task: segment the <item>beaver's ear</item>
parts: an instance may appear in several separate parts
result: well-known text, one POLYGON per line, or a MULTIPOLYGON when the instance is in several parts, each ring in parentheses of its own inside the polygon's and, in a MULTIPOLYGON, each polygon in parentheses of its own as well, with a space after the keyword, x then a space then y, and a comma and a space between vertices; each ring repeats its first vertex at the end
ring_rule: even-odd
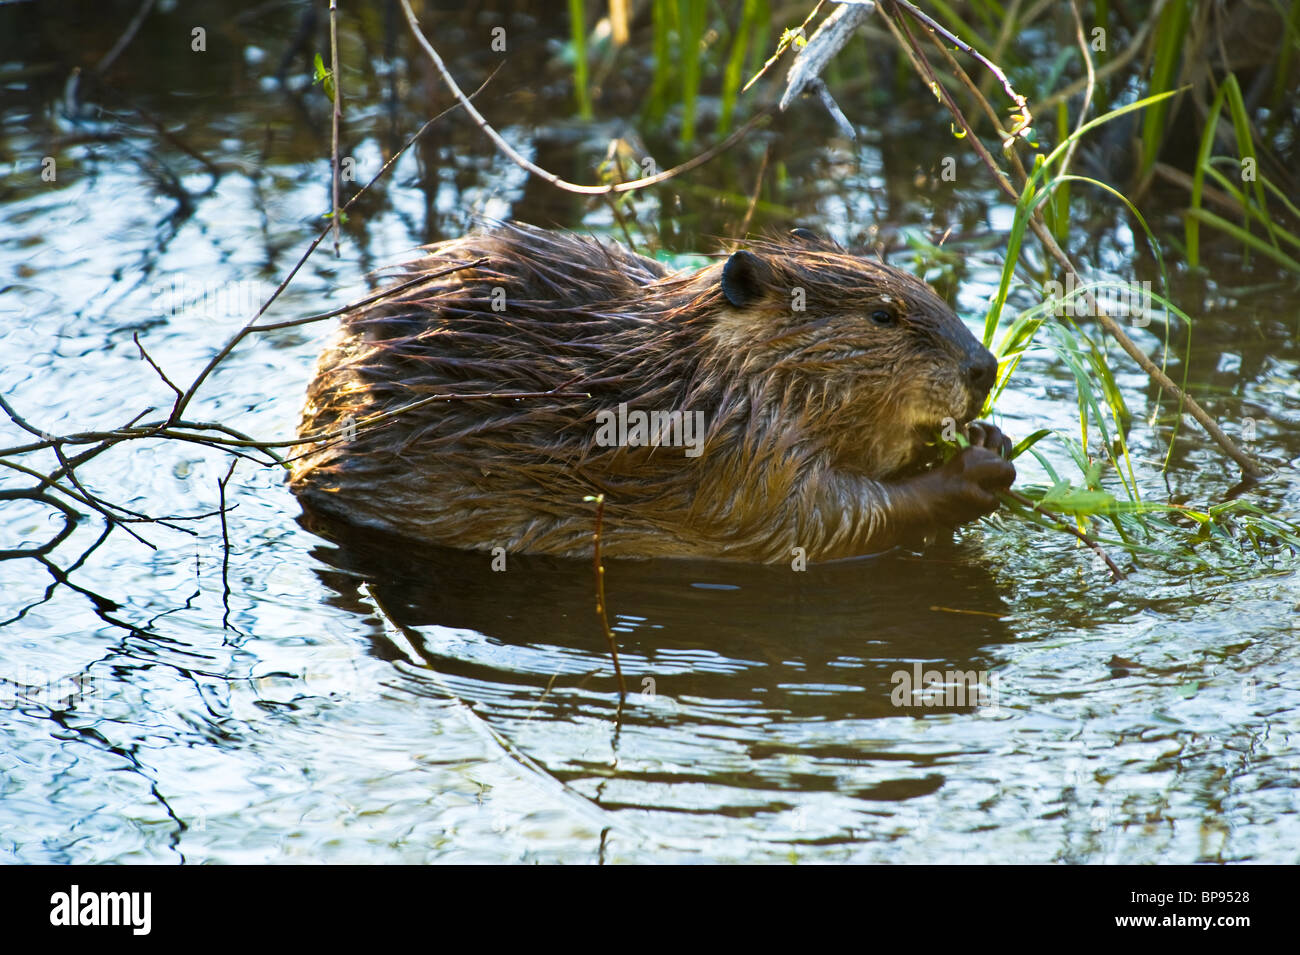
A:
POLYGON ((833 240, 819 235, 805 228, 800 227, 790 230, 789 235, 808 247, 817 250, 843 253, 843 248, 833 240))
POLYGON ((762 259, 747 250, 739 250, 731 255, 723 268, 720 284, 723 293, 731 305, 739 308, 755 303, 764 295, 768 267, 762 259))

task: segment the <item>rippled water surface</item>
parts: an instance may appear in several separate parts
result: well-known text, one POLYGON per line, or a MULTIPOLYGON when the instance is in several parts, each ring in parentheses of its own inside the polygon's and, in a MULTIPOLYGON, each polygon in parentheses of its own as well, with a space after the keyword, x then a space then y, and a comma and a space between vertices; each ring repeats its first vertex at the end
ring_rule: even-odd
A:
MULTIPOLYGON (((10 862, 847 861, 1141 862, 1300 861, 1300 589, 1288 564, 1244 566, 1237 574, 1177 573, 1153 560, 1117 584, 1068 538, 995 517, 927 550, 794 570, 670 562, 609 562, 608 603, 632 694, 620 713, 587 563, 511 557, 503 574, 486 558, 366 537, 304 519, 278 472, 242 461, 229 481, 226 530, 214 517, 112 531, 91 512, 47 558, 0 560, 0 830, 0 859, 10 862), (931 671, 981 674, 988 697, 900 707, 900 677, 931 671)), ((194 16, 210 25, 206 60, 187 52, 188 18, 164 2, 103 81, 67 98, 71 66, 91 67, 124 29, 135 4, 102 4, 102 17, 0 10, 27 48, 5 50, 4 189, 0 196, 0 393, 35 429, 63 435, 112 428, 175 397, 139 355, 138 338, 174 382, 188 383, 297 260, 328 209, 329 110, 299 56, 277 80, 300 7, 195 4, 194 16), (201 307, 172 308, 177 288, 220 290, 201 307), (42 157, 57 158, 57 181, 40 180, 42 157)), ((872 224, 981 233, 1009 219, 980 189, 917 186, 951 147, 947 121, 845 99, 864 135, 850 145, 816 114, 783 121, 676 186, 647 195, 636 208, 647 223, 675 222, 669 252, 713 251, 746 212, 722 193, 749 194, 769 145, 784 177, 756 211, 754 228, 814 225, 849 243, 873 237, 872 224)), ((610 233, 609 209, 556 194, 496 156, 470 123, 450 117, 399 163, 377 198, 349 218, 340 259, 322 247, 269 312, 272 321, 326 311, 365 293, 370 271, 465 228, 471 212, 610 233)), ((1189 385, 1235 434, 1249 417, 1258 431, 1252 450, 1279 466, 1300 455, 1300 315, 1293 286, 1244 269, 1226 248, 1192 338, 1189 385)), ((512 142, 561 175, 589 182, 609 140, 636 127, 571 122, 569 75, 557 53, 567 25, 524 10, 509 21, 519 43, 479 102, 512 142)), ((344 22, 346 146, 367 181, 402 138, 448 102, 421 64, 372 47, 386 5, 344 22)), ((193 414, 263 438, 291 436, 313 361, 332 330, 328 322, 286 329, 245 341, 200 390, 193 414)), ((215 512, 229 460, 195 444, 154 441, 120 445, 77 472, 85 489, 136 511, 185 517, 215 512)), ((1167 481, 1156 472, 1171 418, 1139 373, 1118 356, 1113 363, 1136 419, 1132 439, 1147 494, 1202 503, 1221 499, 1236 476, 1190 421, 1179 435, 1167 481)), ((1027 360, 998 408, 1008 433, 1079 429, 1070 374, 1046 351, 1027 360)), ((491 17, 425 13, 469 88, 497 64, 469 40, 491 17)), ((976 242, 961 254, 957 303, 974 327, 997 283, 999 259, 976 242)), ((0 550, 36 545, 61 525, 57 512, 28 501, 0 501, 0 550)), ((1076 243, 1089 265, 1125 276, 1137 254, 1125 222, 1076 243)), ((1252 499, 1284 516, 1299 517, 1300 483, 1288 466, 1252 499)), ((4 419, 0 446, 19 446, 32 437, 4 419)), ((52 471, 53 457, 27 456, 26 465, 52 471)), ((1047 479, 1022 458, 1021 481, 1047 479)), ((6 469, 0 489, 24 483, 6 469)))

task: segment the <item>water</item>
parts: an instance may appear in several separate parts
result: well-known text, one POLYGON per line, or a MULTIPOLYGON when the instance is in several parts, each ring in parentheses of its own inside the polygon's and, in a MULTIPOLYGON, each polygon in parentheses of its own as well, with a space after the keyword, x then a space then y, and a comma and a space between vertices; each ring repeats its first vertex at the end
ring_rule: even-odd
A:
MULTIPOLYGON (((1178 573, 1152 563, 1117 584, 1073 541, 1000 516, 929 550, 792 570, 668 562, 609 562, 607 598, 631 693, 621 713, 594 602, 591 564, 511 556, 502 574, 484 557, 399 544, 304 521, 277 471, 242 462, 229 481, 227 529, 212 516, 229 461, 195 444, 157 441, 121 444, 77 470, 85 490, 137 511, 182 519, 112 531, 91 510, 44 565, 30 558, 0 561, 0 856, 6 862, 848 861, 1185 862, 1300 861, 1300 653, 1295 634, 1300 588, 1287 565, 1256 565, 1234 575, 1178 573), (932 705, 907 693, 916 672, 941 671, 953 695, 932 705), (984 683, 986 698, 955 694, 966 674, 984 683)), ((135 9, 116 3, 107 21, 49 14, 38 37, 31 11, 3 11, 32 42, 5 54, 4 156, 10 167, 0 213, 0 394, 37 429, 60 434, 105 429, 167 409, 175 394, 141 358, 135 335, 174 383, 188 383, 299 257, 328 207, 328 111, 318 89, 283 90, 273 79, 296 21, 290 8, 230 16, 224 5, 160 6, 90 100, 115 114, 67 119, 63 88, 71 65, 93 66, 135 9), (212 25, 201 69, 176 33, 192 16, 212 25), (56 182, 38 176, 45 155, 57 159, 56 182)), ((914 176, 951 148, 947 126, 898 103, 879 111, 846 97, 849 114, 868 116, 861 144, 827 143, 828 125, 809 113, 637 203, 673 253, 711 250, 746 211, 716 193, 751 190, 768 144, 786 179, 755 213, 755 227, 803 224, 855 242, 877 223, 981 232, 1008 214, 981 187, 918 189, 914 176), (917 137, 913 156, 889 146, 898 135, 917 137)), ((277 321, 334 308, 369 290, 368 272, 463 228, 470 211, 571 228, 614 229, 609 211, 550 191, 496 156, 469 123, 444 121, 348 221, 342 260, 320 250, 268 314, 277 321)), ((1300 455, 1299 317, 1293 288, 1221 247, 1187 362, 1170 367, 1235 435, 1252 419, 1255 454, 1282 465, 1300 455)), ((480 103, 512 142, 559 174, 586 182, 620 124, 574 125, 566 75, 548 52, 566 24, 529 21, 527 9, 510 21, 519 45, 480 103)), ((203 386, 192 414, 260 437, 291 436, 311 367, 331 328, 307 324, 247 340, 203 386)), ((371 21, 343 23, 345 60, 374 66, 350 71, 346 144, 367 181, 390 149, 445 101, 419 67, 385 61, 379 4, 371 21)), ((1170 418, 1140 373, 1119 357, 1113 363, 1136 420, 1132 440, 1148 496, 1217 502, 1236 477, 1195 426, 1183 425, 1166 485, 1150 463, 1163 456, 1170 418)), ((1058 361, 1044 353, 1027 360, 999 409, 1007 432, 1078 431, 1071 379, 1058 361)), ((973 241, 957 264, 958 304, 974 326, 997 282, 997 247, 973 241)), ((63 520, 34 501, 0 501, 0 549, 39 545, 63 520)), ((467 87, 495 66, 469 42, 476 18, 444 12, 438 36, 467 87)), ((1126 276, 1139 253, 1125 224, 1074 244, 1088 265, 1126 276)), ((1293 470, 1284 470, 1253 499, 1295 519, 1300 496, 1293 470)), ((5 419, 0 444, 12 448, 31 437, 5 419)), ((24 465, 52 470, 49 454, 21 456, 24 465)), ((1024 458, 1022 481, 1046 479, 1024 458)), ((0 489, 27 483, 6 469, 0 489)))

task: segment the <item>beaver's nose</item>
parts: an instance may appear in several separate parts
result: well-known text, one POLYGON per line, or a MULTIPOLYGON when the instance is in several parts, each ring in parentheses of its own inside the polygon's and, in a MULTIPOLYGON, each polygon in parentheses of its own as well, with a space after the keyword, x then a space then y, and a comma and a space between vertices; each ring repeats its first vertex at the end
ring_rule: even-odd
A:
POLYGON ((985 395, 995 383, 998 365, 993 355, 985 349, 981 349, 978 353, 969 356, 963 366, 963 370, 972 390, 985 395))

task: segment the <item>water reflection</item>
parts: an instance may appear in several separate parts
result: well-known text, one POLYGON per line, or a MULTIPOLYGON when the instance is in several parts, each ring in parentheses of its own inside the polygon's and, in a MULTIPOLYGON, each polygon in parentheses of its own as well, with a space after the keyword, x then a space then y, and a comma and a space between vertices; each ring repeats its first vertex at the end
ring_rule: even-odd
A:
MULTIPOLYGON (((915 670, 971 671, 988 677, 998 664, 997 648, 1010 640, 1006 601, 988 568, 967 549, 952 547, 920 556, 899 553, 808 567, 806 571, 694 561, 606 561, 606 592, 625 674, 637 700, 653 694, 710 704, 744 704, 778 718, 866 719, 925 713, 970 713, 974 696, 951 694, 901 707, 891 700, 915 684, 915 670)), ((540 700, 571 684, 612 695, 616 688, 595 609, 592 563, 526 555, 509 556, 505 572, 493 571, 491 556, 432 547, 364 531, 314 515, 304 517, 305 527, 332 540, 311 553, 336 570, 318 570, 322 581, 338 595, 338 604, 368 615, 370 597, 403 632, 428 666, 445 675, 511 687, 517 703, 540 700), (423 635, 425 627, 481 634, 482 646, 445 653, 423 635), (496 645, 537 652, 495 653, 496 645)), ((627 719, 666 718, 664 709, 633 706, 627 719)))

